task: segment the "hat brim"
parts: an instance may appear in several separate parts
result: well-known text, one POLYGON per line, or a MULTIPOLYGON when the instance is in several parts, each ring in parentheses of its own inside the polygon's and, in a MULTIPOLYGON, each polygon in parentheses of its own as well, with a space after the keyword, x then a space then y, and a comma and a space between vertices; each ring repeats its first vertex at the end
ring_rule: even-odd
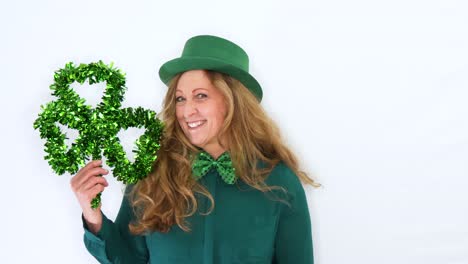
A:
POLYGON ((167 86, 173 77, 179 73, 187 71, 200 69, 216 71, 229 75, 241 82, 247 88, 261 101, 263 94, 261 87, 257 80, 247 72, 236 66, 214 58, 204 57, 185 57, 181 58, 177 58, 169 61, 162 65, 159 71, 159 77, 167 86))

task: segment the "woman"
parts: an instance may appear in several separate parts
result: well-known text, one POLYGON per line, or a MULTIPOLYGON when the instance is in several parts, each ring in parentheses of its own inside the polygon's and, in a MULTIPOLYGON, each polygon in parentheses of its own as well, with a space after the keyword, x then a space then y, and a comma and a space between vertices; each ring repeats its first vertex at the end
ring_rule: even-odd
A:
POLYGON ((104 177, 95 177, 108 172, 101 167, 101 161, 92 161, 82 168, 72 180, 71 185, 83 210, 83 220, 85 231, 84 241, 88 251, 102 263, 279 263, 313 264, 313 257, 310 218, 305 194, 301 182, 316 185, 305 173, 300 171, 296 157, 285 145, 280 137, 279 130, 261 107, 262 89, 256 80, 248 73, 248 56, 239 46, 225 39, 207 35, 190 38, 186 43, 181 57, 165 63, 159 71, 160 79, 169 86, 162 113, 165 129, 160 151, 150 175, 133 186, 128 186, 116 220, 112 222, 99 210, 92 210, 89 205, 92 198, 108 185, 104 177))

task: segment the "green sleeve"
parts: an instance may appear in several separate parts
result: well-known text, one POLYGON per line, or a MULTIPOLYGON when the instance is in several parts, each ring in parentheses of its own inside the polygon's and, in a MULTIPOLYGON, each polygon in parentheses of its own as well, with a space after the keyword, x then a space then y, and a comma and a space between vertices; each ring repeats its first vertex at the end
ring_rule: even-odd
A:
POLYGON ((281 212, 275 242, 275 254, 273 263, 280 264, 292 263, 297 264, 313 264, 313 251, 311 227, 311 221, 306 197, 304 189, 299 179, 288 167, 282 173, 285 180, 285 186, 288 191, 288 201, 291 207, 284 205, 281 212))
POLYGON ((103 214, 103 221, 101 229, 96 235, 89 231, 83 218, 83 226, 85 231, 84 236, 84 242, 87 249, 100 263, 107 264, 124 264, 128 263, 137 264, 147 264, 149 258, 145 238, 142 236, 137 236, 130 234, 128 227, 129 222, 133 219, 133 213, 126 195, 131 187, 129 185, 126 189, 125 194, 120 209, 114 223, 103 214))

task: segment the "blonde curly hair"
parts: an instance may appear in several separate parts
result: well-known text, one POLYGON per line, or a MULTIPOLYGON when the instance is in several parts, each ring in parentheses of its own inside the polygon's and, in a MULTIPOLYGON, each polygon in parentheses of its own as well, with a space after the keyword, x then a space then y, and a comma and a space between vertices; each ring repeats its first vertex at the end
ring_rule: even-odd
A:
MULTIPOLYGON (((177 84, 181 73, 170 82, 161 113, 161 118, 165 124, 165 128, 160 150, 157 154, 158 158, 153 165, 151 173, 144 179, 139 181, 132 189, 130 193, 130 200, 135 212, 136 220, 129 224, 130 231, 134 234, 141 234, 148 231, 168 232, 175 223, 186 232, 191 231, 185 218, 193 215, 197 210, 198 206, 195 192, 205 196, 212 202, 208 214, 213 210, 215 204, 213 198, 206 188, 193 179, 191 169, 191 154, 198 152, 197 148, 189 142, 178 123, 175 113, 175 96, 177 84)), ((284 189, 277 186, 267 186, 264 181, 276 164, 282 161, 298 176, 303 183, 318 186, 307 174, 299 169, 298 159, 282 140, 278 127, 268 116, 254 95, 239 81, 227 75, 217 72, 205 71, 214 86, 221 91, 227 104, 227 114, 217 138, 222 138, 226 139, 224 148, 229 151, 237 174, 241 180, 250 186, 262 192, 268 192, 275 189, 284 189), (259 161, 267 166, 258 167, 259 161)))

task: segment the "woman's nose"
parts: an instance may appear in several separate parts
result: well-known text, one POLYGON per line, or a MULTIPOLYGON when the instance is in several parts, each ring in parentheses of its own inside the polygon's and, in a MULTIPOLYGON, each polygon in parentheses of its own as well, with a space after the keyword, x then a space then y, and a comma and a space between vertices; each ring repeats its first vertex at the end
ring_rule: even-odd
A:
POLYGON ((197 110, 195 103, 191 101, 186 101, 184 109, 184 116, 185 118, 189 118, 191 116, 198 111, 197 110))

